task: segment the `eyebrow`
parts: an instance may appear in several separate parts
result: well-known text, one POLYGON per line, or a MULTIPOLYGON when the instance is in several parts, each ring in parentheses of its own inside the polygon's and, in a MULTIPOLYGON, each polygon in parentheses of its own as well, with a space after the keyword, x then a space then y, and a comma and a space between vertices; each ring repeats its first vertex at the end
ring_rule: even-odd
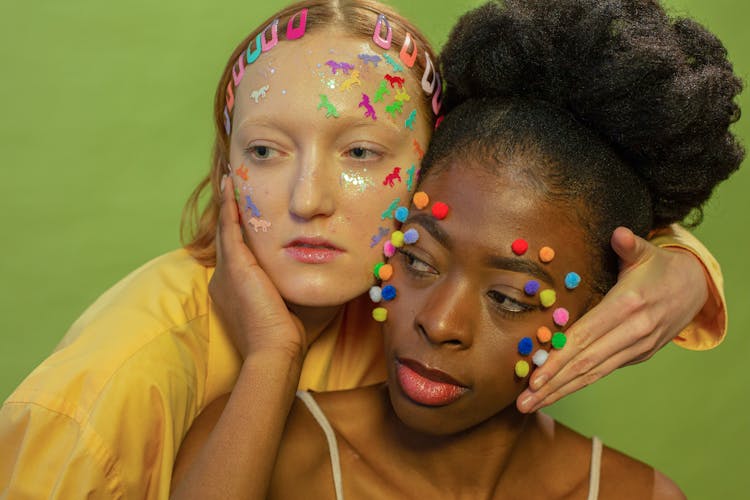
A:
MULTIPOLYGON (((499 256, 492 256, 487 259, 487 265, 496 268, 527 274, 544 281, 551 285, 555 285, 555 280, 542 266, 535 262, 524 258, 499 256)), ((453 249, 453 241, 450 236, 438 223, 432 216, 425 213, 419 213, 408 218, 404 224, 418 224, 428 231, 433 238, 449 251, 453 249)))

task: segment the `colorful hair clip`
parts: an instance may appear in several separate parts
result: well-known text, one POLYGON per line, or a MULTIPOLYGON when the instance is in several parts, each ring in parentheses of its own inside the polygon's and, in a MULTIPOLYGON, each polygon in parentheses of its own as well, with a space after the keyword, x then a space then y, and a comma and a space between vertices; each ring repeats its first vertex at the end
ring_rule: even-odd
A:
POLYGON ((287 25, 287 29, 286 36, 287 40, 294 40, 300 38, 305 34, 308 10, 308 8, 305 8, 293 15, 289 20, 287 25), (298 15, 300 19, 298 27, 294 28, 293 24, 296 17, 298 17, 298 15))
POLYGON ((261 32, 261 42, 262 52, 266 52, 274 47, 278 44, 278 29, 279 19, 275 19, 274 21, 261 32), (269 28, 271 28, 271 41, 266 42, 266 35, 265 35, 269 28))
POLYGON ((245 70, 245 65, 244 58, 241 54, 233 66, 232 71, 232 76, 235 87, 239 86, 244 76, 245 70))
POLYGON ((412 38, 410 33, 407 31, 399 56, 401 60, 407 67, 412 68, 416 61, 418 51, 416 43, 412 38), (413 46, 413 51, 409 55, 408 48, 411 43, 413 46))
POLYGON ((255 48, 251 53, 252 40, 250 43, 246 51, 246 60, 248 65, 253 63, 257 60, 261 53, 262 49, 262 33, 259 33, 255 39, 255 48))
POLYGON ((229 114, 228 109, 225 105, 224 114, 224 123, 226 135, 229 136, 231 132, 231 120, 229 114))
POLYGON ((423 89, 428 95, 432 95, 435 89, 437 82, 438 75, 429 55, 429 53, 425 52, 425 70, 422 77, 421 84, 423 89), (432 81, 429 80, 430 73, 434 74, 432 81))
POLYGON ((232 82, 227 83, 226 94, 226 106, 229 112, 231 112, 233 108, 234 102, 234 96, 232 86, 232 82))
POLYGON ((377 20, 374 31, 373 36, 373 40, 375 44, 386 50, 390 49, 392 40, 392 29, 385 15, 383 14, 379 14, 377 20), (385 39, 381 37, 382 27, 383 23, 385 23, 387 31, 386 37, 385 39))

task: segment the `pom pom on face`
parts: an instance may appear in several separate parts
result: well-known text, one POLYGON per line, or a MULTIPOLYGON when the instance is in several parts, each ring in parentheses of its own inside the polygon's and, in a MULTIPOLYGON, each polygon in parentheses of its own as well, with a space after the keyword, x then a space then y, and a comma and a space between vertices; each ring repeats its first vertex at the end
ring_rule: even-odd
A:
POLYGON ((391 241, 386 241, 383 246, 383 252, 386 257, 392 257, 396 252, 396 248, 391 241))
POLYGON ((383 287, 381 292, 382 298, 384 301, 388 301, 393 300, 396 296, 396 289, 395 287, 391 285, 386 285, 388 286, 383 287))
POLYGON ((537 339, 538 339, 540 343, 545 343, 550 341, 552 337, 552 333, 550 329, 546 326, 542 326, 537 329, 537 339))
POLYGON ((403 246, 404 244, 404 233, 400 231, 394 231, 391 235, 391 242, 394 247, 399 248, 403 246))
POLYGON ((534 280, 530 280, 525 284, 524 288, 524 292, 529 296, 533 296, 538 292, 540 288, 540 284, 538 281, 534 280))
POLYGON ((404 207, 400 207, 398 208, 397 208, 394 214, 395 219, 401 223, 405 222, 408 217, 409 213, 409 212, 408 208, 404 207))
POLYGON ((382 280, 385 281, 389 280, 393 274, 393 267, 389 264, 383 264, 378 270, 377 277, 382 280))
POLYGON ((511 246, 513 253, 519 256, 525 254, 528 249, 528 243, 523 239, 516 239, 511 246))
POLYGON ((372 315, 375 320, 379 322, 385 322, 387 318, 388 310, 382 307, 377 307, 379 308, 375 308, 372 312, 372 315))
POLYGON ((404 232, 404 243, 409 245, 417 242, 419 238, 419 234, 417 230, 413 228, 412 228, 404 232))
POLYGON ((565 277, 565 284, 566 288, 572 290, 579 286, 581 282, 581 278, 578 274, 574 272, 569 272, 565 277))
POLYGON ((565 346, 567 339, 564 333, 560 332, 556 332, 552 337, 551 342, 553 348, 557 349, 561 349, 565 346))
POLYGON ((560 326, 564 326, 569 320, 569 313, 567 309, 563 308, 558 308, 553 311, 553 320, 556 325, 560 326))
POLYGON ((529 337, 524 337, 519 341, 518 346, 518 353, 524 356, 528 355, 532 352, 533 348, 533 340, 529 337))
POLYGON ((425 192, 421 192, 421 191, 414 194, 413 199, 413 203, 417 209, 424 209, 429 203, 429 198, 425 192))
POLYGON ((553 305, 556 301, 556 292, 551 289, 546 289, 540 292, 540 300, 543 307, 547 308, 553 305))
POLYGON ((530 368, 528 362, 524 360, 519 360, 515 365, 515 374, 520 378, 525 378, 529 374, 530 368))
POLYGON ((449 212, 449 208, 448 205, 442 202, 436 202, 432 208, 432 214, 436 219, 441 220, 446 218, 449 212))
POLYGON ((533 354, 532 360, 533 364, 540 367, 545 363, 548 358, 549 354, 546 350, 541 349, 533 354))
POLYGON ((546 246, 541 248, 539 252, 539 258, 541 262, 545 263, 549 263, 554 259, 555 255, 555 250, 550 247, 546 246))
POLYGON ((379 303, 382 299, 382 292, 381 287, 377 286, 372 286, 369 291, 369 295, 373 303, 379 303))

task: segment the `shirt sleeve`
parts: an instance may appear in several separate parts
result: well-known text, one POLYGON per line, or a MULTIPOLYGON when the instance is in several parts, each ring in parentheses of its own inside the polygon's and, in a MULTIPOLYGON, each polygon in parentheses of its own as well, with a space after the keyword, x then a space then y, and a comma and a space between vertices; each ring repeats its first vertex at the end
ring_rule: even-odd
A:
POLYGON ((727 329, 728 321, 724 291, 723 276, 719 263, 710 252, 694 235, 678 224, 673 224, 668 227, 654 232, 651 236, 650 241, 659 247, 674 247, 684 249, 691 252, 702 263, 709 288, 709 296, 702 310, 694 317, 692 321, 674 340, 677 345, 692 350, 707 350, 717 346, 724 339, 727 329))

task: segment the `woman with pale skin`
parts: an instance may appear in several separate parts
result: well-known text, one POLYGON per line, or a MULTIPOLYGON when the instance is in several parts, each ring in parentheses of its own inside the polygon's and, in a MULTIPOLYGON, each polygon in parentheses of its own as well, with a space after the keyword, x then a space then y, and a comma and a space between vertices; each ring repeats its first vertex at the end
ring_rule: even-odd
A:
MULTIPOLYGON (((19 386, 0 411, 0 488, 17 494, 161 498, 168 493, 173 461, 183 437, 198 414, 214 399, 253 378, 264 383, 249 417, 269 425, 259 440, 276 442, 296 387, 319 391, 352 388, 386 379, 382 346, 366 292, 374 281, 372 266, 382 259, 382 238, 396 225, 389 207, 411 198, 422 154, 427 148, 442 98, 434 54, 418 30, 386 6, 366 1, 294 4, 273 16, 239 44, 230 57, 219 84, 215 106, 216 139, 211 170, 186 207, 187 246, 144 265, 101 297, 74 325, 53 354, 19 386), (221 218, 222 240, 216 238, 221 200, 221 178, 231 170, 226 186, 238 202, 239 219, 221 218), (48 464, 42 477, 35 460, 43 450, 48 464), (206 190, 209 194, 206 206, 197 219, 199 200, 206 190)), ((570 349, 553 355, 545 369, 552 378, 533 396, 519 398, 525 412, 552 401, 626 363, 648 357, 678 334, 688 348, 708 348, 719 342, 724 332, 723 302, 710 255, 702 255, 713 277, 707 280, 702 263, 690 251, 659 248, 624 232, 612 239, 627 272, 602 302, 570 330, 570 349)), ((675 225, 652 241, 702 252, 700 244, 675 225)))
MULTIPOLYGON (((383 327, 387 384, 321 394, 299 393, 287 420, 257 422, 252 409, 268 404, 269 387, 255 376, 241 377, 232 393, 208 407, 186 438, 175 468, 173 498, 685 498, 677 485, 654 469, 575 432, 538 413, 522 414, 513 403, 529 381, 524 366, 543 364, 546 351, 566 352, 569 346, 538 334, 539 326, 569 332, 568 325, 596 306, 617 279, 618 265, 608 244, 612 231, 646 234, 656 226, 680 220, 705 202, 712 188, 737 169, 744 153, 727 128, 739 115, 734 99, 741 87, 720 45, 695 44, 711 34, 690 20, 671 21, 657 4, 633 10, 634 1, 622 0, 613 8, 596 9, 593 1, 507 1, 478 8, 461 19, 447 44, 446 53, 467 56, 444 61, 449 109, 423 162, 419 190, 430 196, 427 207, 412 205, 400 232, 419 235, 390 258, 394 275, 382 283, 395 288, 395 297, 378 305, 388 311, 383 327), (684 130, 670 148, 651 152, 641 148, 639 132, 657 143, 674 138, 661 121, 674 123, 700 109, 714 109, 699 129, 684 130), (600 78, 590 101, 571 104, 550 92, 602 74, 603 66, 612 72, 600 78), (505 36, 512 41, 544 35, 563 55, 575 47, 579 58, 547 59, 543 44, 508 44, 496 34, 499 26, 513 26, 505 36), (537 65, 547 63, 545 79, 496 84, 496 77, 519 64, 537 65), (651 78, 653 61, 672 59, 682 72, 663 81, 651 78), (693 139, 707 159, 704 164, 686 162, 681 143, 693 139), (617 75, 627 73, 639 84, 623 103, 617 75), (671 99, 693 81, 695 97, 688 104, 671 99), (614 98, 628 110, 616 117, 595 111, 608 108, 614 98), (438 202, 448 206, 447 217, 433 215, 438 202), (648 103, 658 119, 642 114, 639 107, 648 103), (556 250, 552 259, 541 256, 544 246, 556 250), (560 31, 556 19, 575 20, 560 31), (712 76, 697 83, 691 71, 712 76), (522 238, 528 247, 519 251, 514 242, 522 238), (552 290, 556 296, 551 304, 542 297, 552 290), (649 26, 648 40, 639 35, 649 26), (688 63, 687 54, 702 64, 688 63), (481 67, 492 60, 496 68, 481 67), (580 280, 568 281, 572 271, 580 280)), ((222 252, 242 248, 228 180, 222 210, 222 252)), ((300 330, 290 327, 263 341, 301 350, 306 341, 300 330)), ((273 368, 286 376, 299 372, 297 360, 273 368)), ((259 256, 265 243, 259 240, 253 248, 259 256)), ((295 382, 285 384, 290 402, 295 382)))

